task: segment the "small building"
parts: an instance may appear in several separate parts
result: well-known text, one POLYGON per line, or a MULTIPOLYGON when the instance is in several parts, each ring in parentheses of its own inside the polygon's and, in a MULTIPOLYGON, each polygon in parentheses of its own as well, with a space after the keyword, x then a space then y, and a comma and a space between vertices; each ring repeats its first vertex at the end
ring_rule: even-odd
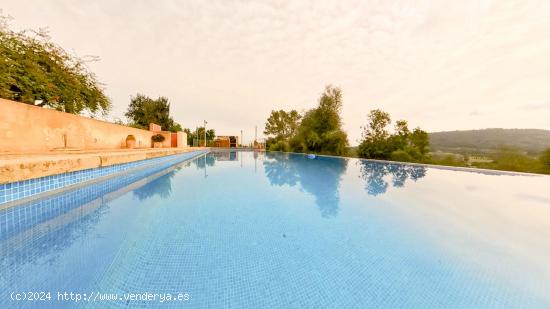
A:
POLYGON ((227 148, 234 148, 238 147, 239 143, 239 137, 237 136, 217 136, 214 140, 214 147, 227 148))

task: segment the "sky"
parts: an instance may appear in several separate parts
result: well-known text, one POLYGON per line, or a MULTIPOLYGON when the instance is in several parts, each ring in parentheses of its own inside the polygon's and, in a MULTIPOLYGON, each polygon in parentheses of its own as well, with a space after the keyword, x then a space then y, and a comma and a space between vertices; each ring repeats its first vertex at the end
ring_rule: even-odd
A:
POLYGON ((550 1, 442 1, 346 1, 342 0, 306 1, 264 1, 202 0, 146 1, 0 0, 1 14, 13 17, 11 28, 15 30, 27 28, 47 28, 53 41, 78 56, 96 55, 101 59, 88 65, 105 87, 105 91, 114 104, 110 117, 122 117, 132 95, 140 93, 153 97, 164 96, 169 98, 174 119, 185 127, 195 128, 205 120, 220 135, 239 135, 242 129, 245 144, 253 139, 255 125, 260 138, 269 112, 278 109, 305 111, 315 107, 325 86, 331 84, 343 90, 343 122, 351 144, 356 145, 370 110, 380 108, 390 113, 393 120, 406 119, 411 127, 419 126, 428 131, 443 131, 497 127, 550 129, 550 1))

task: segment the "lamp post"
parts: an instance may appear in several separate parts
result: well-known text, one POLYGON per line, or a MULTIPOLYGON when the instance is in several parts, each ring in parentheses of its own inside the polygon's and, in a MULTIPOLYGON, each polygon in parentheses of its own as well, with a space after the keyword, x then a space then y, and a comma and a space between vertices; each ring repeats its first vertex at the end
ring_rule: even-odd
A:
MULTIPOLYGON (((194 141, 196 138, 197 142, 196 146, 199 147, 200 147, 200 136, 197 134, 199 133, 198 129, 198 125, 197 124, 196 129, 194 141)), ((195 146, 194 142, 193 140, 193 145, 195 146)))
POLYGON ((207 122, 208 121, 204 120, 204 131, 205 143, 205 147, 207 147, 206 131, 206 126, 207 122))

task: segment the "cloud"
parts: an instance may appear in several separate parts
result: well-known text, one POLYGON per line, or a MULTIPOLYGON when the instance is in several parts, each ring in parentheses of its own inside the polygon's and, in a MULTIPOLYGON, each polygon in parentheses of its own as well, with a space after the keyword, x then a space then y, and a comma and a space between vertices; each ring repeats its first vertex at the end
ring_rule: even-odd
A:
POLYGON ((482 112, 478 110, 474 110, 470 112, 469 115, 472 116, 482 116, 486 114, 485 112, 482 112))
POLYGON ((531 104, 522 105, 520 108, 520 109, 530 111, 535 111, 547 109, 550 109, 550 101, 546 101, 548 102, 531 103, 531 104))
POLYGON ((163 95, 170 98, 175 119, 187 127, 193 127, 206 119, 223 134, 235 134, 245 129, 245 140, 252 136, 255 124, 261 128, 271 110, 280 108, 301 110, 313 107, 326 83, 342 87, 344 92, 343 120, 352 142, 358 139, 368 111, 376 106, 389 111, 394 119, 408 119, 411 124, 431 131, 491 127, 537 127, 550 129, 545 115, 518 111, 518 102, 530 102, 550 96, 548 77, 550 73, 550 41, 546 40, 550 32, 550 2, 510 1, 380 1, 236 1, 232 0, 202 1, 102 1, 77 2, 66 0, 38 1, 22 0, 3 4, 4 12, 13 16, 17 27, 37 27, 48 26, 55 41, 81 55, 92 54, 102 59, 91 67, 107 86, 107 93, 113 99, 115 115, 122 115, 131 95, 140 92, 153 96, 163 95), (482 114, 479 110, 496 112, 482 114))

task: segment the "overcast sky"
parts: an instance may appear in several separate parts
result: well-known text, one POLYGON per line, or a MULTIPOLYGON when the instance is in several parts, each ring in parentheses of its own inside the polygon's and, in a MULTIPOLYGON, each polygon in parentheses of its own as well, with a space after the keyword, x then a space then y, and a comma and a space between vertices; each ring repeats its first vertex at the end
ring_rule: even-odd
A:
POLYGON ((341 1, 204 1, 146 1, 0 0, 3 14, 13 16, 13 29, 47 27, 54 42, 81 56, 96 55, 102 59, 89 66, 106 86, 106 92, 113 102, 112 116, 122 116, 131 96, 138 92, 154 97, 162 95, 170 98, 173 117, 184 126, 194 128, 206 119, 219 135, 238 134, 243 128, 245 143, 253 137, 255 124, 260 134, 271 109, 296 109, 300 111, 314 107, 325 85, 332 84, 342 88, 344 96, 343 120, 352 144, 357 144, 368 111, 377 107, 390 112, 393 119, 407 119, 412 127, 419 126, 429 131, 498 127, 550 129, 550 1, 341 1))

